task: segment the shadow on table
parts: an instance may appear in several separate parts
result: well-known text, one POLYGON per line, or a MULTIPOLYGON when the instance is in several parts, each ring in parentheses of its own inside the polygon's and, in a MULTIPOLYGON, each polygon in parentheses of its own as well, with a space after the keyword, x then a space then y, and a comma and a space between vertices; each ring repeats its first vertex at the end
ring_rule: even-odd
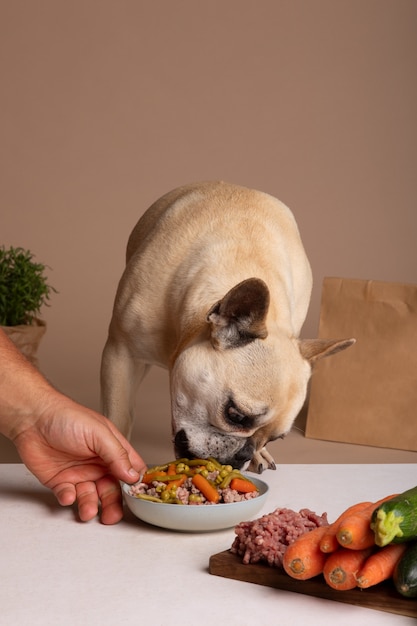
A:
POLYGON ((55 497, 52 491, 45 488, 41 485, 38 487, 34 486, 33 488, 15 487, 0 485, 0 498, 3 502, 8 501, 17 501, 33 502, 38 504, 40 503, 46 507, 50 512, 54 512, 60 506, 55 497))

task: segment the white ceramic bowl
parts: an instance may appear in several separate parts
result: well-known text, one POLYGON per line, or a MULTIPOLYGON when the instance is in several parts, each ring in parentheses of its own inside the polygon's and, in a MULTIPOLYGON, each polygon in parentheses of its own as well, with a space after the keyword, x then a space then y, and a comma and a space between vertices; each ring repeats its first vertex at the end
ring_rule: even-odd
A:
POLYGON ((144 522, 167 529, 186 532, 205 532, 230 528, 241 522, 253 519, 265 504, 269 488, 265 482, 250 476, 250 480, 256 485, 260 494, 255 498, 239 502, 197 506, 158 503, 137 498, 129 494, 130 485, 122 483, 122 491, 126 504, 133 514, 144 522))

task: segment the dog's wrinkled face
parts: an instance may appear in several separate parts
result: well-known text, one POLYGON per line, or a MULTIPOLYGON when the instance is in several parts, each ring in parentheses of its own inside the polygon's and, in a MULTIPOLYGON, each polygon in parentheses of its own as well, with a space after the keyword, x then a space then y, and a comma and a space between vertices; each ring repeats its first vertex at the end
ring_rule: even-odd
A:
POLYGON ((267 315, 269 304, 269 290, 264 282, 255 278, 246 280, 234 287, 208 311, 206 319, 208 326, 183 349, 179 351, 170 372, 172 419, 175 449, 178 457, 216 457, 221 463, 260 472, 275 467, 273 459, 265 449, 267 443, 285 435, 290 429, 305 400, 312 363, 319 358, 348 347, 353 340, 300 340, 290 336, 273 323, 267 329, 267 315))
POLYGON ((259 453, 268 442, 283 436, 289 431, 304 402, 311 369, 309 363, 301 355, 297 341, 270 335, 264 339, 256 339, 238 347, 217 351, 209 340, 201 342, 188 348, 178 356, 171 373, 171 391, 173 430, 176 453, 180 457, 215 457, 222 463, 245 469, 253 459, 258 459, 252 469, 262 471, 266 466, 260 468, 259 453))

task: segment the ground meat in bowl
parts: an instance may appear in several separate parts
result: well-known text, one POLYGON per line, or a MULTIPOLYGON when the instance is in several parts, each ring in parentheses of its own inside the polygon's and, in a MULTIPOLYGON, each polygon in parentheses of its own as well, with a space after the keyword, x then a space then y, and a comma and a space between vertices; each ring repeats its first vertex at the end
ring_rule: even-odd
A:
POLYGON ((319 526, 328 525, 327 515, 325 512, 320 516, 305 507, 298 512, 285 508, 277 508, 276 510, 253 521, 242 522, 235 527, 236 537, 231 548, 231 552, 243 557, 243 563, 247 564, 252 563, 265 562, 272 566, 281 567, 284 553, 287 547, 301 535, 319 526))
POLYGON ((209 459, 184 459, 167 463, 147 470, 142 478, 142 480, 129 488, 129 495, 134 497, 159 503, 187 505, 212 505, 222 503, 235 503, 259 497, 259 490, 251 480, 229 465, 222 465, 214 458, 209 459))
MULTIPOLYGON (((199 505, 213 505, 213 503, 207 500, 204 496, 192 483, 191 478, 187 478, 183 485, 176 489, 175 498, 178 504, 182 504, 194 506, 199 505)), ((241 493, 229 487, 223 488, 218 487, 218 491, 220 498, 218 503, 234 503, 258 497, 259 493, 257 490, 246 493, 241 493)), ((131 487, 129 493, 137 497, 143 494, 158 499, 160 495, 157 489, 165 487, 164 483, 154 482, 149 485, 139 483, 131 487)), ((208 476, 213 482, 217 478, 218 472, 213 472, 208 476)))

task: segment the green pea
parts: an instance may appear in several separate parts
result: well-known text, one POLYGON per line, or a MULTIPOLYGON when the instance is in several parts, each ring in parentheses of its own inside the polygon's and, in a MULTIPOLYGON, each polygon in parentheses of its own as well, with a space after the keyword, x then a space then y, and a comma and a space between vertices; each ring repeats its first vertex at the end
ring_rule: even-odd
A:
POLYGON ((171 499, 172 495, 172 494, 171 490, 167 489, 165 489, 161 494, 161 500, 164 502, 166 502, 171 499))
POLYGON ((201 496, 200 496, 197 494, 190 494, 189 497, 189 502, 201 502, 202 500, 201 496))

